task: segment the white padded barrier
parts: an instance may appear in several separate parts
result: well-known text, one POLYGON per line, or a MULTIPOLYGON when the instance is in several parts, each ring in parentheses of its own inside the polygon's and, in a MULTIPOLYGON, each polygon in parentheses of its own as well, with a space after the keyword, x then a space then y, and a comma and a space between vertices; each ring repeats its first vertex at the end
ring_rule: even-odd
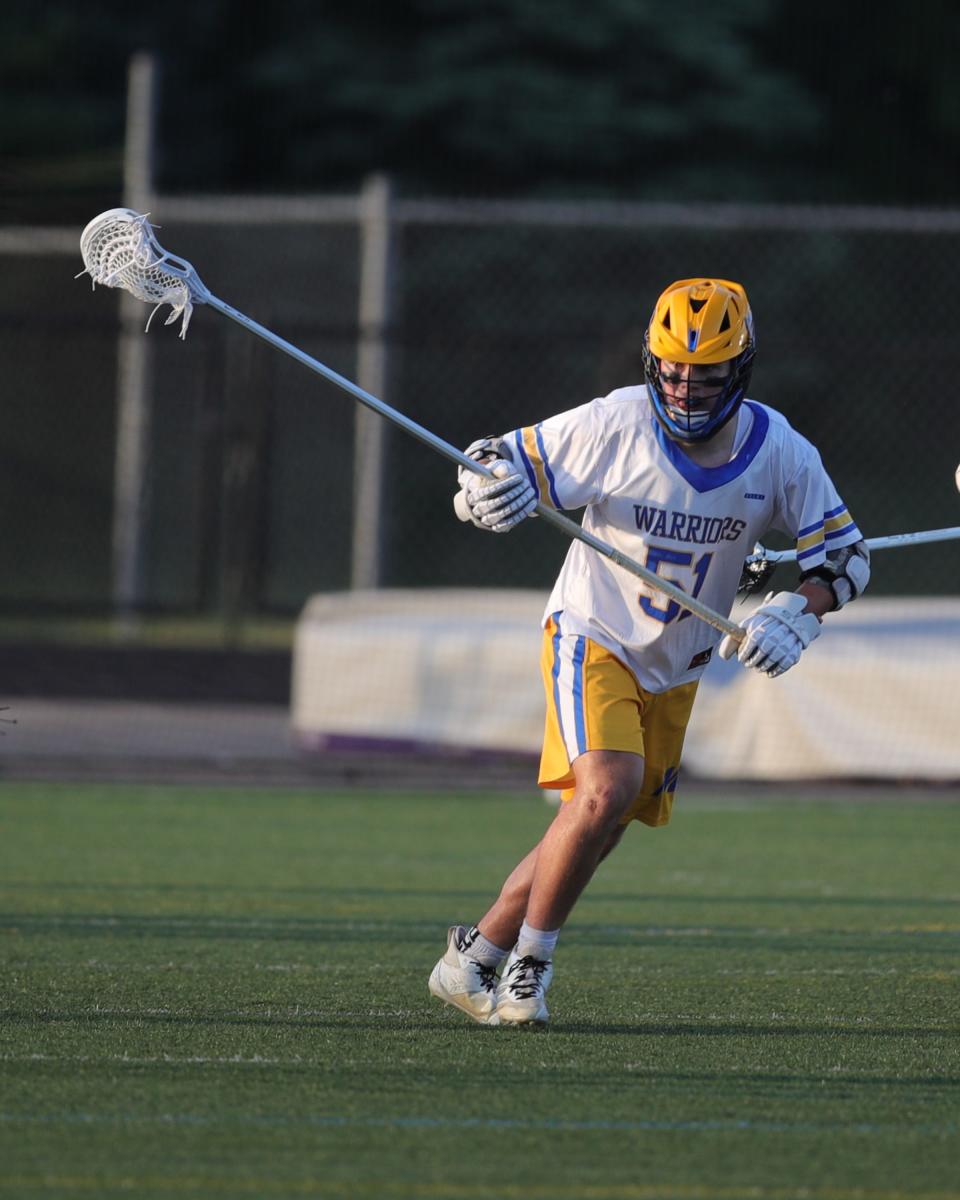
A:
POLYGON ((538 750, 543 717, 543 702, 539 674, 539 626, 546 598, 540 591, 452 589, 448 590, 384 590, 318 595, 310 598, 297 625, 293 658, 292 721, 294 738, 303 747, 328 745, 331 740, 353 739, 454 749, 499 749, 532 753, 538 750))
MULTIPOLYGON (((826 619, 824 632, 787 676, 772 681, 731 662, 713 661, 705 674, 687 738, 683 766, 701 778, 757 780, 836 778, 875 778, 943 781, 960 780, 960 599, 863 599, 826 619)), ((539 624, 546 598, 540 591, 494 590, 383 591, 320 595, 310 599, 298 624, 295 642, 291 726, 298 746, 319 749, 344 741, 363 746, 435 748, 450 751, 488 750, 538 754, 542 729, 543 700, 539 674, 539 624)), ((733 611, 738 621, 753 605, 733 611)))

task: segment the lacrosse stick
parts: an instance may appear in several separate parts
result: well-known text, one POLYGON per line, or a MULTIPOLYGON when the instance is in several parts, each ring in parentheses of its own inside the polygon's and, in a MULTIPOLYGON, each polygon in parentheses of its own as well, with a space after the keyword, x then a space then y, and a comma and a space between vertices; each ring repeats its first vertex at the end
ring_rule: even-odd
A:
MULTIPOLYGON (((162 249, 146 216, 122 207, 105 211, 91 221, 82 232, 80 246, 85 268, 78 276, 89 273, 93 285, 121 288, 154 307, 147 322, 147 330, 158 309, 167 303, 172 308, 165 325, 182 318, 180 337, 184 339, 195 304, 207 304, 324 378, 451 461, 483 477, 494 478, 493 472, 390 406, 213 295, 200 280, 192 264, 162 249)), ((673 583, 651 571, 553 509, 538 502, 535 512, 569 538, 578 539, 721 632, 741 642, 744 630, 673 583)))
MULTIPOLYGON (((777 566, 782 563, 795 562, 797 558, 796 548, 778 551, 768 549, 758 542, 751 553, 745 560, 739 590, 740 594, 752 594, 763 589, 777 566)), ((871 551, 960 539, 960 527, 949 527, 941 529, 891 535, 866 539, 865 544, 871 551)))
MULTIPOLYGON (((933 530, 897 534, 867 539, 865 544, 871 551, 952 540, 960 539, 960 526, 933 530)), ((752 553, 745 561, 745 565, 756 564, 777 564, 796 561, 797 553, 795 549, 776 551, 765 548, 761 543, 757 543, 752 553)))

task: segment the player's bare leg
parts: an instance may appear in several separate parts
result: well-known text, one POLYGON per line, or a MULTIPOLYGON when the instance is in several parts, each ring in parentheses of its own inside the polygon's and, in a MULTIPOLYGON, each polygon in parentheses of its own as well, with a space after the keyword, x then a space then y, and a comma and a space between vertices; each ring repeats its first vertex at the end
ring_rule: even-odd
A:
POLYGON ((639 755, 614 751, 591 751, 579 757, 574 764, 575 788, 573 797, 562 805, 542 840, 510 874, 495 904, 478 925, 485 938, 502 947, 518 942, 506 966, 498 990, 497 1013, 501 1024, 543 1024, 549 1019, 544 997, 552 975, 551 953, 559 931, 602 860, 618 843, 625 827, 620 823, 641 790, 644 760, 639 755))
POLYGON ((478 927, 487 939, 496 945, 508 949, 515 945, 526 911, 542 840, 522 860, 506 879, 497 898, 491 907, 478 923, 478 927))
POLYGON ((555 930, 561 927, 593 875, 612 837, 622 835, 621 821, 636 800, 642 786, 644 761, 640 755, 619 751, 597 750, 580 755, 574 763, 575 789, 573 797, 562 805, 540 844, 525 916, 527 923, 538 929, 555 930))
MULTIPOLYGON (((567 915, 599 863, 617 846, 626 828, 618 823, 622 813, 635 799, 640 787, 637 778, 642 782, 643 760, 638 756, 613 752, 597 751, 588 753, 577 759, 574 768, 577 790, 572 798, 561 805, 545 837, 524 857, 507 878, 497 899, 478 924, 481 931, 492 943, 502 947, 512 947, 516 942, 520 928, 525 918, 538 928, 537 922, 530 917, 529 904, 541 848, 550 839, 547 853, 555 861, 556 851, 552 843, 562 840, 567 842, 574 827, 578 824, 579 804, 584 796, 597 790, 596 774, 603 766, 596 756, 610 755, 635 761, 626 772, 626 787, 629 794, 624 807, 617 806, 617 822, 609 832, 605 832, 603 844, 574 895, 566 897, 567 915), (583 778, 582 790, 577 771, 583 778)), ((550 875, 556 874, 558 864, 554 861, 548 865, 545 860, 544 870, 550 875)), ((618 769, 614 780, 619 781, 620 773, 618 769)))
POLYGON ((517 943, 528 929, 557 933, 600 863, 618 843, 626 827, 620 822, 636 798, 642 784, 644 760, 638 755, 613 751, 591 751, 579 757, 574 764, 575 790, 571 799, 563 803, 543 838, 516 866, 503 885, 497 899, 473 931, 454 926, 449 932, 447 952, 434 969, 429 988, 434 996, 461 1009, 481 1023, 543 1024, 548 1019, 544 996, 553 972, 548 952, 517 943), (494 1000, 493 971, 511 947, 517 947, 510 956, 494 1000), (477 933, 487 952, 478 952, 477 933))

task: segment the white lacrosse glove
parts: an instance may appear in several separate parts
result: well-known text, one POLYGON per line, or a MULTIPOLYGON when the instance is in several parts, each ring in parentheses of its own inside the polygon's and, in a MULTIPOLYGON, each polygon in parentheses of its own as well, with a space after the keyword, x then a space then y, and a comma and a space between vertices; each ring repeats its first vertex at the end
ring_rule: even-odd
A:
POLYGON ((775 595, 769 592, 762 606, 740 623, 746 634, 739 644, 729 635, 725 636, 719 646, 719 656, 727 660, 736 653, 739 661, 746 666, 772 677, 781 675, 797 663, 802 652, 821 632, 820 622, 814 614, 803 612, 807 602, 804 596, 790 592, 781 592, 775 595))
POLYGON ((507 532, 531 514, 537 503, 537 495, 526 476, 518 471, 510 460, 495 457, 500 440, 483 438, 471 444, 464 453, 479 462, 485 461, 495 474, 496 479, 490 479, 475 473, 464 467, 459 468, 458 474, 461 490, 454 498, 454 508, 459 519, 471 522, 479 528, 498 533, 507 532))

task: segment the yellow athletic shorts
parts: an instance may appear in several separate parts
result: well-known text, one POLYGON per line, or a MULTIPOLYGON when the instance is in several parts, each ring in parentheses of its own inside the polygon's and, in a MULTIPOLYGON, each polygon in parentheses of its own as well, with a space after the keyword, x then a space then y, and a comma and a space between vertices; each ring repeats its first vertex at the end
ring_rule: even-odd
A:
POLYGON ((644 756, 645 766, 642 790, 622 823, 637 820, 651 826, 665 825, 670 818, 684 739, 699 681, 684 684, 662 693, 652 693, 642 688, 628 668, 607 649, 587 637, 562 633, 557 617, 550 617, 544 631, 541 666, 546 698, 546 720, 538 783, 543 788, 560 790, 564 801, 572 797, 575 780, 571 764, 585 751, 602 749, 632 752, 644 756))

